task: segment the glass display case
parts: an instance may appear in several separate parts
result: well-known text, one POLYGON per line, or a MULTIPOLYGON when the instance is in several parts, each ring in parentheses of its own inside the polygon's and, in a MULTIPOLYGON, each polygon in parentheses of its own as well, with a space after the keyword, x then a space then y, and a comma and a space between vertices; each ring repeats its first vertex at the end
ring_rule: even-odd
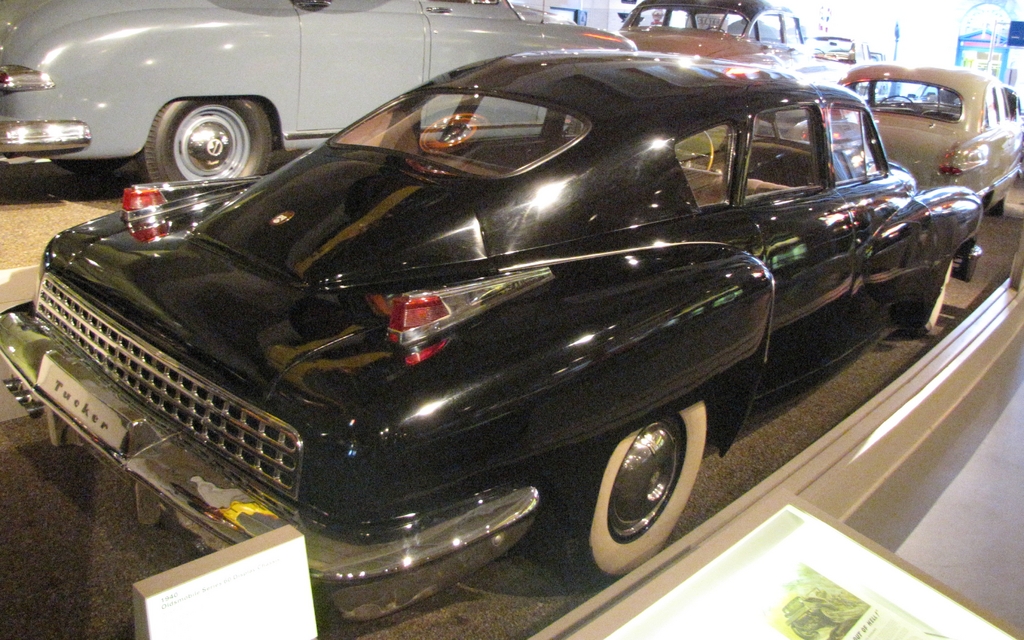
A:
POLYGON ((684 552, 680 558, 648 571, 647 579, 606 599, 565 626, 539 636, 554 638, 645 638, 742 638, 746 640, 925 640, 941 639, 1002 640, 1015 637, 968 606, 962 599, 918 575, 895 556, 796 497, 767 516, 739 518, 713 540, 737 540, 718 555, 714 544, 684 552))

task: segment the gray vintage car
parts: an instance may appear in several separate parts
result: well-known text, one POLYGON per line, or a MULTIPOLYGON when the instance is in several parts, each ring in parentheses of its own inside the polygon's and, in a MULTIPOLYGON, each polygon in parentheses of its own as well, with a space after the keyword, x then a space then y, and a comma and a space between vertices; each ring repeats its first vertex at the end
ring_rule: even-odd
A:
POLYGON ((153 180, 225 178, 263 173, 273 149, 308 149, 389 98, 441 73, 472 62, 521 51, 551 49, 635 49, 631 42, 617 35, 574 25, 526 22, 503 0, 132 0, 5 0, 0 3, 0 154, 54 157, 64 167, 78 171, 113 168, 136 156, 146 177, 153 180))

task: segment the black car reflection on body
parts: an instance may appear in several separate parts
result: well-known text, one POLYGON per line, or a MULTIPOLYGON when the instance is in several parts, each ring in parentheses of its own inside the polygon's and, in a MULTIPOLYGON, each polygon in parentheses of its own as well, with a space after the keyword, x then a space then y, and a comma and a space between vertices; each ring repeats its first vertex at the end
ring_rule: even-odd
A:
POLYGON ((3 315, 0 342, 18 377, 7 382, 30 407, 47 406, 136 479, 142 505, 153 492, 211 540, 235 542, 288 522, 305 534, 313 579, 332 585, 337 605, 350 617, 370 618, 406 605, 502 553, 521 537, 540 508, 554 509, 589 538, 587 561, 611 575, 628 571, 661 549, 689 496, 706 444, 727 451, 757 394, 785 385, 843 354, 887 322, 924 330, 934 322, 948 275, 970 276, 981 203, 968 191, 952 187, 919 194, 909 174, 888 165, 864 102, 843 88, 808 84, 778 72, 666 55, 577 52, 516 55, 453 72, 395 100, 293 163, 258 181, 142 186, 125 193, 125 210, 68 230, 51 241, 36 302, 3 315))

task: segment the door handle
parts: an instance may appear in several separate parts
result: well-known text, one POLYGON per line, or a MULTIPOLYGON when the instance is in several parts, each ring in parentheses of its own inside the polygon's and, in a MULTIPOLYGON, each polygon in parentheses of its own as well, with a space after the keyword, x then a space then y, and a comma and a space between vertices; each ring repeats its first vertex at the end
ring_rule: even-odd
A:
POLYGON ((436 14, 451 14, 453 9, 446 7, 427 6, 425 10, 426 12, 436 14))

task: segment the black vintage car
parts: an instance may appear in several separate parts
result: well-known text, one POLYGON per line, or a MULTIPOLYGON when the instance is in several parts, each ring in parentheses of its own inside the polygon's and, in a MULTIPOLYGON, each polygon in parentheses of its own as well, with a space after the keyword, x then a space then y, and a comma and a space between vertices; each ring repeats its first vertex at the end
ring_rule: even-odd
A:
MULTIPOLYGON (((154 518, 154 494, 211 541, 234 542, 289 522, 305 534, 313 579, 331 585, 339 608, 356 619, 381 615, 430 593, 505 551, 545 508, 588 541, 585 561, 610 574, 625 573, 661 549, 686 502, 706 446, 725 454, 757 395, 790 383, 844 354, 889 322, 923 331, 934 321, 949 274, 967 278, 979 251, 973 239, 981 214, 979 199, 959 187, 918 193, 911 175, 888 164, 866 106, 853 93, 835 86, 816 86, 775 71, 666 55, 571 52, 516 55, 452 72, 392 101, 317 149, 259 181, 140 186, 125 193, 125 210, 67 230, 48 246, 37 300, 1 316, 0 346, 19 377, 7 383, 30 408, 44 406, 137 480, 141 516, 154 518)), ((69 435, 55 419, 51 436, 58 443, 69 435)))

